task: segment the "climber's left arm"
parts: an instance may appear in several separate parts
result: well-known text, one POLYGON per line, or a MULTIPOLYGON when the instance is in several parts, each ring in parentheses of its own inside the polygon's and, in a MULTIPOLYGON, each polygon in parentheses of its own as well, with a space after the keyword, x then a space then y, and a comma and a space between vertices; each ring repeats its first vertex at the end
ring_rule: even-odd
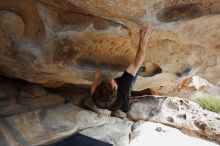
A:
POLYGON ((102 70, 97 69, 95 73, 94 81, 93 82, 91 86, 91 97, 95 91, 97 86, 98 86, 98 82, 101 77, 102 72, 100 71, 102 70))

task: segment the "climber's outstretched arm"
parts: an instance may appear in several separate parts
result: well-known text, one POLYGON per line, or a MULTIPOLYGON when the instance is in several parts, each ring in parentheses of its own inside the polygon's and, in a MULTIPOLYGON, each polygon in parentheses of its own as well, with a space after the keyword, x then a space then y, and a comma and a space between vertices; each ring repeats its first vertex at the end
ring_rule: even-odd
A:
POLYGON ((147 45, 149 40, 152 35, 153 31, 151 27, 147 26, 145 27, 144 27, 141 33, 139 47, 137 51, 135 59, 133 63, 129 65, 127 69, 126 70, 126 71, 134 76, 135 76, 137 72, 141 66, 145 58, 146 51, 147 45))
POLYGON ((94 80, 91 86, 91 97, 95 91, 97 86, 98 86, 98 82, 101 76, 101 70, 97 69, 96 71, 94 80))

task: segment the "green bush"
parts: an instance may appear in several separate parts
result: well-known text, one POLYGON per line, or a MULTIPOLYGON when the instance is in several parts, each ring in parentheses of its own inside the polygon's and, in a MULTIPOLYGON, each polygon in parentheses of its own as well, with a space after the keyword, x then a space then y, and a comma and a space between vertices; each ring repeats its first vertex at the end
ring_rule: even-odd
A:
POLYGON ((206 94, 202 93, 198 93, 194 95, 193 100, 197 103, 202 107, 205 109, 206 109, 213 112, 220 113, 220 99, 214 96, 213 96, 206 94))

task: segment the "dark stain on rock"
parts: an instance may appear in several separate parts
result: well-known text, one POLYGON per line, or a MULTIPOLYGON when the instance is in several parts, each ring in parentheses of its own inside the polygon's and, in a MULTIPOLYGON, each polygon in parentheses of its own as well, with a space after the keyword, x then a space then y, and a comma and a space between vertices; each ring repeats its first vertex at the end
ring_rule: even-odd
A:
POLYGON ((46 109, 41 109, 38 113, 39 120, 41 121, 42 120, 47 116, 47 111, 49 111, 45 108, 46 109))
POLYGON ((215 47, 216 49, 220 49, 220 45, 216 45, 215 47))
POLYGON ((199 128, 199 129, 204 131, 207 126, 207 124, 201 121, 196 121, 198 120, 194 121, 194 125, 199 128))
POLYGON ((220 121, 220 117, 216 117, 214 118, 220 121))
POLYGON ((25 139, 18 129, 16 128, 16 124, 11 121, 12 120, 5 119, 1 119, 0 124, 2 125, 9 130, 14 137, 15 137, 16 141, 20 143, 21 144, 27 145, 31 145, 31 143, 25 139))
POLYGON ((59 63, 72 63, 74 62, 76 58, 79 53, 78 47, 74 45, 74 44, 71 40, 67 39, 63 39, 59 40, 56 40, 55 42, 55 46, 56 46, 53 54, 53 58, 54 62, 59 63))
POLYGON ((203 1, 205 2, 200 2, 187 4, 183 4, 173 5, 165 8, 161 10, 157 13, 157 18, 160 20, 158 21, 169 23, 169 22, 173 22, 181 20, 188 20, 196 18, 207 15, 218 14, 220 13, 220 2, 209 2, 203 1))
POLYGON ((178 117, 178 118, 186 120, 186 114, 180 114, 176 116, 178 117))
MULTIPOLYGON (((10 105, 11 100, 10 97, 6 97, 6 96, 2 98, 0 98, 0 104, 1 108, 8 108, 6 107, 10 106, 10 105)), ((7 115, 5 112, 1 112, 0 110, 0 117, 3 117, 7 115)))
POLYGON ((58 0, 52 1, 41 0, 42 4, 46 5, 50 10, 51 11, 55 14, 54 17, 59 25, 60 24, 62 25, 58 28, 61 30, 71 30, 82 31, 86 29, 87 27, 93 23, 94 28, 97 30, 103 30, 107 29, 112 26, 114 27, 117 26, 122 25, 113 21, 106 20, 88 13, 84 10, 80 8, 69 2, 63 1, 58 0))
POLYGON ((94 16, 78 14, 76 13, 71 13, 61 12, 61 11, 57 14, 59 15, 58 20, 61 25, 63 25, 60 27, 66 27, 66 30, 69 26, 69 30, 72 30, 81 31, 85 29, 92 23, 93 19, 94 16))
POLYGON ((180 100, 180 105, 183 105, 183 100, 180 100))
POLYGON ((111 21, 98 18, 95 18, 94 21, 94 25, 93 25, 96 30, 103 30, 107 29, 111 27, 114 27, 121 26, 121 24, 111 21))
POLYGON ((167 107, 168 105, 168 108, 178 111, 179 111, 179 109, 178 105, 177 105, 171 101, 169 101, 167 107))
POLYGON ((140 91, 131 91, 131 96, 137 96, 150 95, 154 95, 157 93, 152 89, 148 88, 140 91))
POLYGON ((188 75, 189 73, 192 69, 191 67, 188 67, 182 71, 182 74, 184 74, 188 75))
POLYGON ((171 122, 175 122, 174 121, 172 117, 167 117, 166 119, 167 121, 173 123, 171 122))
POLYGON ((6 138, 5 137, 5 136, 1 130, 0 128, 0 137, 1 141, 0 139, 0 145, 3 146, 10 146, 6 138))

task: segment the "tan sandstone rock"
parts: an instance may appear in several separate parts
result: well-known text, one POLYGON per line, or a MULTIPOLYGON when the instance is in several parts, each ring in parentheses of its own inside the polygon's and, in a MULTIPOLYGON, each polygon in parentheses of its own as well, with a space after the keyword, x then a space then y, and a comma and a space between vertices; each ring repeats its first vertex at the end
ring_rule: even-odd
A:
POLYGON ((0 65, 0 73, 6 76, 18 78, 43 85, 49 87, 58 87, 65 83, 82 84, 90 84, 95 68, 99 67, 104 70, 106 75, 116 76, 119 71, 123 71, 126 67, 133 59, 139 43, 139 31, 144 24, 150 24, 155 28, 155 32, 150 42, 147 52, 146 61, 156 63, 163 70, 164 77, 169 78, 169 74, 179 75, 183 76, 191 70, 197 69, 195 74, 201 76, 216 85, 219 85, 219 67, 220 59, 219 42, 220 35, 219 23, 220 25, 219 12, 220 2, 216 0, 200 1, 182 0, 178 1, 168 0, 161 0, 157 1, 147 0, 115 0, 111 1, 99 0, 90 1, 72 0, 39 0, 33 1, 25 0, 21 2, 16 0, 2 0, 0 7, 0 65))
MULTIPOLYGON (((200 90, 211 93, 219 94, 220 76, 220 0, 214 0, 113 0, 109 1, 103 0, 21 0, 1 0, 0 9, 0 74, 7 77, 20 79, 40 85, 25 83, 19 84, 0 78, 0 129, 0 145, 8 146, 31 145, 39 145, 51 143, 80 130, 90 135, 92 131, 122 127, 125 132, 120 133, 115 129, 104 135, 98 134, 93 136, 121 146, 127 145, 130 134, 131 123, 114 117, 106 117, 97 113, 104 113, 109 116, 109 111, 101 111, 88 105, 87 108, 92 109, 96 113, 81 109, 72 105, 63 105, 63 100, 67 98, 79 106, 89 95, 88 90, 80 90, 86 93, 78 96, 78 88, 90 85, 96 68, 102 69, 105 76, 115 77, 121 75, 122 71, 133 61, 139 42, 139 33, 144 24, 151 25, 154 29, 154 34, 149 42, 145 62, 149 62, 143 77, 139 77, 135 89, 142 90, 149 88, 157 94, 179 96, 186 98, 189 94, 184 94, 190 90, 190 94, 200 90), (68 83, 73 84, 73 95, 60 92, 55 94, 40 87, 66 87, 68 83), (197 86, 194 81, 194 76, 208 81, 205 86, 197 86), (162 72, 155 75, 155 70, 162 72), (112 139, 108 138, 109 133, 112 139), (78 97, 75 101, 74 97, 78 97)), ((175 97, 161 98, 151 98, 132 99, 132 106, 128 118, 132 120, 149 120, 166 124, 180 129, 186 133, 203 136, 220 143, 220 119, 219 114, 206 111, 193 102, 175 97)))

